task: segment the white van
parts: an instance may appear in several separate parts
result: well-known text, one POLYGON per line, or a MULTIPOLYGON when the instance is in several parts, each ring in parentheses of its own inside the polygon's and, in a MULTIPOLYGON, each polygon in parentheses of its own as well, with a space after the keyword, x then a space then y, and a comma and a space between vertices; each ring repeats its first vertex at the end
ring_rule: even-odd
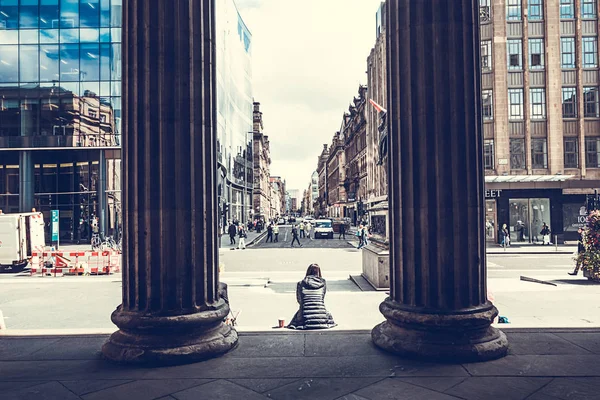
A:
POLYGON ((314 221, 314 238, 325 237, 329 237, 327 238, 333 239, 334 233, 331 219, 318 219, 314 221))
POLYGON ((44 224, 43 214, 40 212, 31 212, 33 213, 0 214, 0 272, 18 272, 24 269, 27 265, 27 259, 35 252, 43 252, 45 247, 44 224))

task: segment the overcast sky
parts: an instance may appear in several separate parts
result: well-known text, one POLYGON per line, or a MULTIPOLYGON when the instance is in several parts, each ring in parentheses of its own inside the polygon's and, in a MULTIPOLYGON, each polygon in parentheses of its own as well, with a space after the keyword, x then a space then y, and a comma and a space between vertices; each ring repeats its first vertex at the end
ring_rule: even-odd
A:
POLYGON ((308 187, 312 172, 316 169, 318 156, 324 144, 330 144, 333 135, 340 127, 343 114, 358 91, 358 84, 366 84, 366 59, 375 42, 375 16, 381 0, 235 0, 239 11, 253 36, 252 46, 254 98, 261 103, 265 131, 271 143, 271 175, 279 175, 287 180, 288 188, 304 190, 308 187))

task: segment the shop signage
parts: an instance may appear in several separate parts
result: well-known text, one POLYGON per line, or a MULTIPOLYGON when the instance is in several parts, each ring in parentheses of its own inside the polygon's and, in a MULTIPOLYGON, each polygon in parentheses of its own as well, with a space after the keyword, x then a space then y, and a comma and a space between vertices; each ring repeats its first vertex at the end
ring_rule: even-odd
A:
POLYGON ((52 241, 54 242, 58 242, 59 238, 59 210, 52 210, 51 213, 51 219, 52 237, 52 241))
POLYGON ((502 190, 485 190, 485 197, 488 198, 496 198, 500 197, 502 190))
POLYGON ((587 210, 585 205, 579 204, 570 204, 566 203, 568 204, 563 204, 563 223, 564 231, 576 232, 579 228, 584 226, 586 222, 587 214, 587 210))

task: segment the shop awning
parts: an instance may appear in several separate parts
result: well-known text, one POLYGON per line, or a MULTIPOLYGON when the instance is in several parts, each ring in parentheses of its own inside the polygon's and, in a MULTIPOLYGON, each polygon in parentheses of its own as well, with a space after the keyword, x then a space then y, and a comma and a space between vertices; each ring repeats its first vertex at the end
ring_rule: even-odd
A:
POLYGON ((501 176, 485 176, 485 183, 508 183, 531 182, 563 182, 572 178, 576 175, 503 175, 501 176))

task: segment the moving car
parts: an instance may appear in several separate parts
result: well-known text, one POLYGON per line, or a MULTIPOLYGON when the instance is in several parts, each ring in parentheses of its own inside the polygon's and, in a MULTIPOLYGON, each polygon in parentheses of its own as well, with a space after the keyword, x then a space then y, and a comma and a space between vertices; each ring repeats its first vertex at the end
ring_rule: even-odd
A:
POLYGON ((322 237, 326 237, 332 239, 334 235, 334 233, 331 219, 319 219, 314 221, 314 237, 317 238, 322 237))

